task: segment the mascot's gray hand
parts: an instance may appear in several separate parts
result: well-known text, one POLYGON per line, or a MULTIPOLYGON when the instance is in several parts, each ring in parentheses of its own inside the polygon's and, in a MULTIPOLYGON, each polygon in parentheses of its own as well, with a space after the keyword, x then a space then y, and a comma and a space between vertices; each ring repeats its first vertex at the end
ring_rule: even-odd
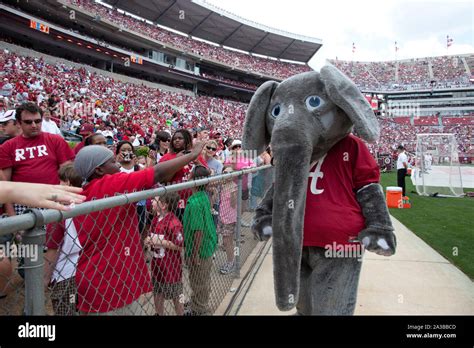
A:
POLYGON ((251 229, 255 236, 259 241, 265 241, 269 240, 272 235, 272 215, 264 215, 257 218, 254 218, 251 229))
POLYGON ((358 238, 357 238, 367 250, 383 256, 390 256, 395 254, 396 248, 396 239, 395 234, 391 231, 380 229, 372 227, 368 227, 359 233, 358 238))

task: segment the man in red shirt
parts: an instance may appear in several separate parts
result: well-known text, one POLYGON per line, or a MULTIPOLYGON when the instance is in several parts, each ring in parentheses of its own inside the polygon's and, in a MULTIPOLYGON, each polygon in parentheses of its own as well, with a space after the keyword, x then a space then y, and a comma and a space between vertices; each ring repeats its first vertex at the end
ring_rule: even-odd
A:
MULTIPOLYGON (((77 267, 76 278, 78 293, 78 310, 85 314, 116 315, 141 315, 145 314, 138 297, 152 290, 150 276, 146 265, 138 228, 138 220, 135 204, 128 204, 77 217, 73 220, 78 228, 78 235, 82 251, 77 267)), ((83 188, 86 201, 108 197, 121 193, 150 189, 157 183, 169 182, 176 172, 199 156, 204 145, 200 143, 195 145, 191 152, 141 171, 121 174, 112 151, 104 147, 93 145, 85 147, 78 153, 74 166, 76 171, 87 182, 83 188)))
MULTIPOLYGON (((59 167, 73 161, 75 156, 65 140, 60 136, 47 133, 41 131, 42 115, 42 111, 37 104, 30 102, 26 102, 16 109, 16 119, 22 130, 22 135, 14 138, 6 142, 0 146, 0 170, 2 171, 4 179, 8 181, 36 183, 57 185, 60 182, 58 174, 59 167)), ((16 206, 15 209, 18 214, 22 212, 22 206, 16 206)))

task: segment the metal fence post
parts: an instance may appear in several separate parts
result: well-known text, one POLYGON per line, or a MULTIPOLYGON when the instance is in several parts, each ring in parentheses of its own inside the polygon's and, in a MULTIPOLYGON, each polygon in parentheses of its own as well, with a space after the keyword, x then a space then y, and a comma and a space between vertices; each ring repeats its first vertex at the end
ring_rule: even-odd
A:
POLYGON ((45 315, 45 302, 44 283, 43 279, 44 275, 44 263, 43 246, 45 242, 46 231, 42 226, 43 216, 40 210, 33 209, 29 211, 36 215, 36 226, 29 230, 26 230, 24 234, 22 244, 19 248, 23 248, 22 252, 24 257, 25 281, 25 315, 45 315))
POLYGON ((238 179, 238 184, 237 207, 237 217, 235 234, 234 263, 234 278, 240 278, 241 256, 241 233, 242 211, 242 182, 243 176, 239 174, 238 179))

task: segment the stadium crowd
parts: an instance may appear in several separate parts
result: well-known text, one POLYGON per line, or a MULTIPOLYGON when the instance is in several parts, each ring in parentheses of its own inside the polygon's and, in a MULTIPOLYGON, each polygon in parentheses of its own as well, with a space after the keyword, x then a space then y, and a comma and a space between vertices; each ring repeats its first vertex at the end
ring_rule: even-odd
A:
POLYGON ((194 97, 181 93, 176 93, 134 84, 117 81, 109 77, 92 73, 86 69, 73 68, 60 63, 53 65, 45 63, 42 59, 18 56, 12 53, 2 52, 0 56, 0 67, 3 72, 0 94, 4 97, 3 106, 5 110, 25 101, 32 101, 51 108, 52 117, 61 120, 61 128, 76 131, 80 123, 89 123, 100 129, 111 126, 120 141, 124 137, 140 137, 148 143, 154 129, 185 127, 191 129, 205 126, 231 137, 238 137, 245 116, 246 104, 203 96, 194 97))
POLYGON ((101 18, 106 19, 114 23, 123 29, 132 30, 165 44, 176 48, 183 51, 192 53, 202 57, 224 63, 233 67, 252 72, 281 79, 303 72, 312 70, 308 65, 296 64, 259 57, 227 49, 190 38, 164 29, 121 13, 96 3, 91 0, 67 0, 70 4, 75 5, 101 18))
POLYGON ((360 62, 337 60, 328 60, 334 65, 342 71, 356 83, 360 89, 402 90, 448 88, 470 86, 470 75, 466 70, 462 57, 454 56, 443 56, 441 57, 436 57, 407 60, 380 62, 360 62), (432 75, 429 72, 431 67, 432 75))
MULTIPOLYGON (((0 56, 0 68, 3 72, 0 93, 4 99, 0 101, 0 110, 6 111, 25 101, 34 101, 44 108, 50 107, 53 119, 60 122, 61 129, 79 133, 83 124, 89 124, 92 129, 113 137, 114 141, 127 140, 143 145, 153 143, 154 133, 160 130, 171 130, 183 127, 194 131, 199 128, 207 126, 213 134, 220 135, 222 139, 230 138, 239 139, 241 135, 247 104, 203 96, 193 97, 184 94, 155 89, 142 85, 121 82, 109 77, 90 72, 85 68, 77 69, 60 63, 53 65, 45 63, 42 59, 19 56, 8 52, 2 52, 0 56)), ((472 117, 443 117, 441 127, 437 116, 416 118, 412 126, 408 117, 384 118, 380 120, 382 127, 382 135, 377 146, 384 150, 401 142, 407 145, 415 143, 417 132, 452 132, 457 134, 460 152, 468 152, 471 145, 469 137, 472 133, 472 117), (404 132, 398 131, 401 126, 404 132)))

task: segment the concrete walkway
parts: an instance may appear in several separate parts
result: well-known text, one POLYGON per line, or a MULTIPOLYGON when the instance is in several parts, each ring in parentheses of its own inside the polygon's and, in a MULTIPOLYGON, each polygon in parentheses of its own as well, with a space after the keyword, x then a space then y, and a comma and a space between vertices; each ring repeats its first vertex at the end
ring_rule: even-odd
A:
MULTIPOLYGON (((389 258, 379 256, 369 252, 365 252, 359 287, 356 315, 474 315, 474 283, 463 273, 398 221, 392 217, 396 233, 398 246, 396 255, 389 258)), ((275 305, 273 286, 273 271, 271 242, 266 245, 260 258, 254 261, 255 266, 248 278, 246 289, 242 289, 229 314, 244 315, 287 315, 295 313, 295 310, 288 312, 280 312, 275 305)))

